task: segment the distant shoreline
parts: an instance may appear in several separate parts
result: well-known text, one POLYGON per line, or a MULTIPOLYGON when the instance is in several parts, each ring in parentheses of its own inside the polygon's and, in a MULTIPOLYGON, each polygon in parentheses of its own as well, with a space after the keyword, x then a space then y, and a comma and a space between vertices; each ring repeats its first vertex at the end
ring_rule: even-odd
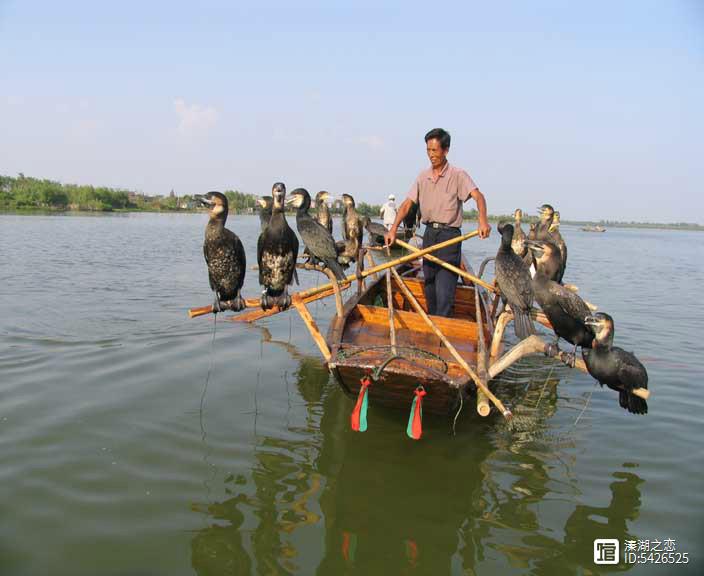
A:
MULTIPOLYGON (((141 213, 172 214, 194 214, 205 213, 205 210, 195 209, 160 210, 156 209, 115 209, 107 211, 93 210, 66 210, 52 209, 33 208, 29 209, 0 210, 0 214, 23 215, 63 215, 70 214, 95 215, 141 213)), ((690 224, 640 223, 636 222, 582 221, 571 221, 563 220, 561 224, 571 226, 601 226, 607 229, 612 228, 626 228, 685 231, 695 231, 704 232, 704 225, 690 224)), ((509 221, 507 217, 489 215, 489 220, 494 223, 502 220, 509 221)), ((258 214, 238 213, 238 216, 256 216, 258 214)), ((473 221, 473 218, 464 218, 465 222, 473 221)))

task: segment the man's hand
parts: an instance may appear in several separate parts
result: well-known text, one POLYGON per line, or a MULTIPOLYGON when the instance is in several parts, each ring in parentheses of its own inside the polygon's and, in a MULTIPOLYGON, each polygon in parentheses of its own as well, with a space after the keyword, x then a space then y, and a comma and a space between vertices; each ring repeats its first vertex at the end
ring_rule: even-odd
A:
POLYGON ((391 226, 393 227, 385 233, 385 246, 391 246, 395 243, 396 239, 397 231, 396 227, 391 226))
POLYGON ((488 223, 487 221, 481 221, 480 220, 478 229, 479 231, 479 235, 480 239, 483 239, 488 238, 491 232, 491 227, 488 223))

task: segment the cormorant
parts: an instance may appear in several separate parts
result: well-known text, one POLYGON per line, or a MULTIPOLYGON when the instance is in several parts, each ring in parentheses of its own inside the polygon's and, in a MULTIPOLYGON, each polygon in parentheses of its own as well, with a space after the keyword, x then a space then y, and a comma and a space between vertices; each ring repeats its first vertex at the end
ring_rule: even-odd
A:
POLYGON ((544 240, 548 239, 549 229, 553 219, 555 211, 551 205, 547 204, 543 204, 539 209, 540 219, 536 228, 536 240, 544 240))
POLYGON ((513 225, 501 223, 497 228, 502 237, 501 243, 495 259, 495 270, 497 283, 503 297, 509 304, 514 315, 514 326, 516 335, 519 339, 523 339, 536 332, 530 314, 534 296, 530 273, 522 258, 512 250, 512 241, 514 233, 513 225))
POLYGON ((562 263, 562 267, 560 275, 557 281, 561 283, 566 268, 567 256, 567 248, 563 238, 560 233, 559 229, 560 225, 560 213, 555 210, 552 221, 548 230, 549 234, 549 238, 559 249, 562 263))
POLYGON ((210 287, 215 293, 213 308, 216 313, 224 310, 220 302, 227 302, 226 308, 238 311, 245 308, 245 301, 239 294, 244 282, 246 267, 246 258, 244 248, 238 236, 233 232, 225 227, 228 214, 228 201, 226 196, 220 192, 212 191, 204 195, 195 195, 196 201, 209 208, 209 220, 206 226, 203 250, 208 269, 210 287))
POLYGON ((259 282, 264 288, 261 299, 261 305, 264 310, 277 306, 282 309, 290 307, 291 299, 287 292, 288 285, 292 284, 295 276, 299 244, 298 238, 292 229, 288 226, 284 213, 284 205, 286 190, 284 183, 275 183, 272 190, 273 201, 272 214, 269 223, 259 236, 257 247, 257 257, 259 268, 259 282))
POLYGON ((594 335, 591 329, 585 324, 584 319, 592 313, 586 303, 575 293, 554 281, 550 279, 546 271, 552 267, 559 267, 559 251, 552 243, 538 240, 527 241, 529 249, 534 255, 536 266, 536 272, 533 278, 533 289, 535 298, 552 325, 557 336, 563 338, 573 344, 575 348, 581 345, 583 349, 591 347, 594 335))
POLYGON ((333 219, 326 201, 331 197, 328 191, 319 191, 315 199, 316 215, 315 219, 332 234, 333 230, 333 219))
POLYGON ((260 233, 264 231, 264 230, 268 224, 272 214, 273 201, 273 197, 269 196, 265 196, 261 197, 258 197, 256 201, 260 208, 259 212, 260 220, 260 233))
POLYGON ((309 193, 304 188, 298 188, 292 192, 287 202, 297 208, 296 220, 298 231, 310 255, 314 258, 324 263, 335 275, 338 280, 345 280, 345 274, 337 259, 337 254, 335 242, 330 232, 308 214, 311 201, 309 193))
POLYGON ((368 234, 369 243, 373 245, 379 244, 383 244, 383 239, 387 231, 386 227, 382 224, 372 221, 369 217, 365 217, 362 219, 364 228, 367 230, 368 234), (379 237, 381 237, 381 242, 379 241, 379 237))
POLYGON ((595 331, 595 338, 591 349, 582 348, 582 355, 589 372, 602 386, 606 384, 609 388, 619 392, 619 405, 633 414, 646 414, 648 409, 646 400, 634 395, 631 391, 636 388, 647 388, 648 374, 642 363, 631 353, 612 345, 614 334, 614 322, 612 317, 604 312, 585 317, 585 323, 595 331))
POLYGON ((517 208, 514 212, 513 240, 512 239, 511 247, 516 254, 523 259, 526 255, 528 251, 527 247, 525 244, 526 237, 521 227, 522 210, 517 208))
POLYGON ((403 220, 403 225, 406 230, 414 230, 418 227, 420 219, 420 215, 418 209, 419 203, 413 203, 410 208, 406 216, 403 220))
POLYGON ((343 239, 345 240, 346 248, 345 252, 352 260, 356 260, 358 253, 363 241, 363 230, 360 218, 356 211, 354 198, 348 194, 342 194, 343 210, 342 222, 343 226, 343 239))

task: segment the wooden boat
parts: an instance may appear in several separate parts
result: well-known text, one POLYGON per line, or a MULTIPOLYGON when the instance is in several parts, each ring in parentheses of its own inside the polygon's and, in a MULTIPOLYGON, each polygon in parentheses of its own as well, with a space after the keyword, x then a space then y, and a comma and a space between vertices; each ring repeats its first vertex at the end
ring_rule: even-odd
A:
MULTIPOLYGON (((347 395, 358 398, 359 407, 363 380, 368 397, 374 405, 407 409, 414 397, 423 394, 423 411, 439 414, 451 413, 471 395, 475 396, 477 413, 488 416, 492 404, 507 419, 512 414, 489 388, 490 381, 515 362, 530 354, 545 354, 586 372, 584 361, 557 349, 538 335, 529 336, 502 355, 502 341, 505 328, 514 318, 509 309, 497 313, 498 295, 495 287, 481 279, 483 266, 476 277, 467 266, 460 269, 438 259, 431 254, 438 249, 477 236, 475 231, 422 250, 397 240, 410 253, 381 264, 375 264, 372 253, 363 247, 358 256, 356 272, 339 285, 331 271, 300 263, 301 268, 318 270, 329 276, 331 282, 292 295, 292 307, 297 310, 321 353, 329 370, 347 395), (428 316, 422 280, 416 265, 420 256, 458 273, 464 284, 457 284, 454 312, 451 318, 428 316), (307 308, 308 302, 335 295, 336 312, 325 338, 307 308), (342 291, 350 289, 354 292, 343 304, 342 291)), ((259 300, 247 300, 246 305, 254 310, 237 314, 232 320, 249 322, 281 312, 277 309, 261 310, 259 300)), ((194 317, 214 312, 212 306, 189 309, 189 316, 194 317)), ((550 327, 549 321, 541 312, 532 312, 535 321, 550 327)), ((646 400, 650 392, 644 388, 632 392, 646 400)))
MULTIPOLYGON (((457 406, 460 393, 467 395, 474 387, 468 374, 457 362, 442 341, 419 315, 396 283, 387 284, 391 275, 377 277, 368 288, 346 302, 343 317, 336 317, 331 323, 326 339, 332 356, 327 365, 346 395, 357 397, 362 379, 372 374, 376 381, 368 388, 369 400, 374 404, 407 409, 417 387, 422 385, 426 392, 423 402, 423 410, 434 413, 447 414, 457 406), (391 311, 387 305, 391 294, 391 311), (393 335, 390 320, 393 316, 393 335)), ((443 333, 468 364, 476 370, 479 341, 479 330, 483 330, 484 341, 490 346, 493 333, 488 324, 477 319, 475 299, 475 287, 457 284, 454 315, 450 318, 430 316, 432 321, 443 333)), ((402 281, 427 313, 427 308, 422 281, 412 268, 402 276, 402 281)), ((486 318, 488 314, 485 298, 480 297, 481 317, 486 318)))

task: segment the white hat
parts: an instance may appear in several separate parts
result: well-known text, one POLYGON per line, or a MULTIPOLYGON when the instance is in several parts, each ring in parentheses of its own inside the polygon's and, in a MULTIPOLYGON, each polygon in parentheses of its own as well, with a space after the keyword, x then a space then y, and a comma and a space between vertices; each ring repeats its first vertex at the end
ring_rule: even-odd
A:
POLYGON ((395 200, 395 196, 394 194, 390 194, 388 197, 389 200, 395 200))

